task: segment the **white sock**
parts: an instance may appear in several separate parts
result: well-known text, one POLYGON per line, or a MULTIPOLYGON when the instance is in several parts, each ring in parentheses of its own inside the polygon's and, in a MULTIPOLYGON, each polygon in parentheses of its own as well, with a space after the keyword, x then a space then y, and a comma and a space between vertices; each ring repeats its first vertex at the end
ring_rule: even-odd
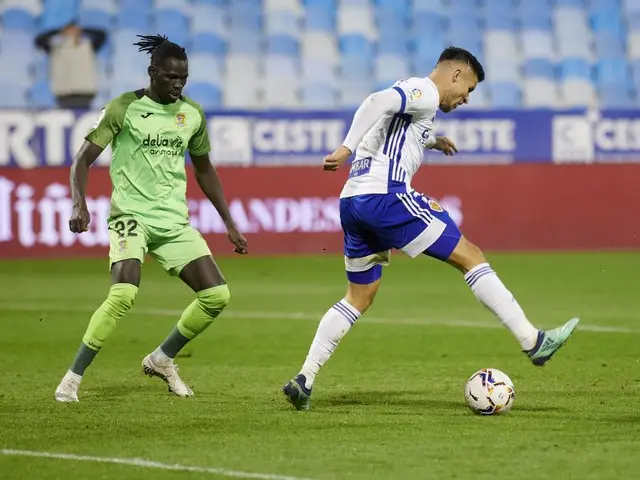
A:
POLYGON ((306 376, 305 388, 311 388, 313 384, 315 377, 322 365, 326 363, 335 350, 342 339, 361 315, 361 313, 352 306, 344 299, 342 299, 329 309, 322 318, 320 322, 315 336, 303 366, 300 373, 306 376))
POLYGON ((166 355, 163 350, 159 347, 158 346, 151 354, 151 359, 154 364, 159 365, 163 365, 169 363, 173 363, 173 359, 166 355))
POLYGON ((478 300, 486 307, 493 312, 512 333, 525 351, 532 349, 536 343, 538 331, 529 321, 515 298, 498 277, 487 262, 475 267, 464 276, 465 280, 472 290, 478 300))

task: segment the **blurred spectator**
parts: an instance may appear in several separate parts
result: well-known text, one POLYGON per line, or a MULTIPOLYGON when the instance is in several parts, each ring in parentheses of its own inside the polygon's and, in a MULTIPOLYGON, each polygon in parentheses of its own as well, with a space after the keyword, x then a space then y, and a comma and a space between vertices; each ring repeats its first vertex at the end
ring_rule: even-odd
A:
POLYGON ((106 40, 106 33, 102 30, 91 28, 82 28, 73 21, 63 28, 41 33, 35 40, 37 46, 47 52, 50 56, 50 63, 49 74, 52 92, 56 97, 59 106, 63 108, 88 108, 98 89, 98 73, 96 57, 95 53, 103 46, 106 40))

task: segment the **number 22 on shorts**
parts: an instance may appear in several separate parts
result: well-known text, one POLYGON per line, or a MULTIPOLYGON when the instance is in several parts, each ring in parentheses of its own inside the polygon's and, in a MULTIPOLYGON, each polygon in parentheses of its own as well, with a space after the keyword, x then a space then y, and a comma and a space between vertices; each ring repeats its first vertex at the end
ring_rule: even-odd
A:
POLYGON ((118 238, 132 237, 138 235, 136 231, 138 224, 135 219, 130 219, 125 221, 121 220, 114 222, 112 229, 118 234, 118 238))

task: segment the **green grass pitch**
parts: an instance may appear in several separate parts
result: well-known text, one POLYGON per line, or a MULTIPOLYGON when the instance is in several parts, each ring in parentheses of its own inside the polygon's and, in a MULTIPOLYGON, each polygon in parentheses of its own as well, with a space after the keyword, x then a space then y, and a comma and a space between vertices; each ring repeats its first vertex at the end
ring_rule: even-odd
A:
POLYGON ((390 479, 592 479, 635 478, 640 468, 640 298, 639 289, 640 253, 582 253, 578 254, 491 254, 490 261, 536 325, 552 328, 579 314, 582 323, 568 344, 543 368, 532 367, 513 338, 475 299, 456 270, 427 258, 410 261, 395 253, 374 306, 351 331, 317 379, 310 412, 295 412, 284 400, 279 389, 300 368, 321 314, 344 294, 345 283, 341 257, 224 258, 219 261, 233 292, 230 307, 203 336, 189 345, 176 363, 197 395, 192 399, 170 397, 163 382, 141 375, 140 360, 163 339, 193 295, 179 280, 167 276, 151 260, 145 266, 137 303, 84 376, 79 404, 56 404, 53 391, 71 361, 92 311, 102 300, 109 286, 106 260, 0 262, 0 450, 0 479, 210 479, 235 478, 390 479), (464 404, 463 385, 470 374, 483 367, 500 368, 513 378, 516 390, 515 406, 506 416, 475 417, 464 404), (6 449, 151 461, 223 470, 171 471, 136 465, 6 455, 6 449))

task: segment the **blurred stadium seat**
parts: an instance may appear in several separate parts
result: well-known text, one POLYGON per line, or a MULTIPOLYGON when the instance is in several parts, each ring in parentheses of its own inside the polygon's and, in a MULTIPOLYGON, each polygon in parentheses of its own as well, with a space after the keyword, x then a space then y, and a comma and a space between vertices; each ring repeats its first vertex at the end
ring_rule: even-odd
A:
POLYGON ((594 102, 599 99, 603 105, 638 104, 636 95, 640 54, 640 0, 393 0, 174 0, 4 0, 0 5, 0 60, 5 64, 15 58, 20 66, 18 76, 25 81, 29 95, 4 95, 3 101, 29 107, 30 98, 43 102, 39 87, 43 77, 43 60, 33 47, 33 39, 38 32, 59 27, 76 17, 83 26, 108 29, 109 41, 99 54, 102 66, 124 61, 127 66, 142 59, 131 44, 133 34, 163 33, 187 48, 190 54, 216 55, 216 68, 209 80, 198 67, 198 81, 213 87, 198 86, 195 91, 204 93, 210 104, 247 103, 241 98, 255 100, 255 106, 275 105, 279 99, 291 106, 318 106, 322 103, 348 107, 378 85, 386 85, 403 76, 427 74, 444 46, 452 44, 470 49, 485 65, 489 87, 479 103, 497 107, 530 107, 555 101, 570 106, 580 102, 572 85, 594 102), (277 94, 272 74, 263 69, 267 56, 288 57, 289 63, 298 65, 303 84, 297 86, 296 94, 277 94), (254 75, 255 79, 243 82, 241 95, 227 91, 241 76, 254 75), (243 72, 237 57, 254 58, 248 64, 261 66, 243 72), (545 93, 535 100, 534 87, 543 88, 545 93))

